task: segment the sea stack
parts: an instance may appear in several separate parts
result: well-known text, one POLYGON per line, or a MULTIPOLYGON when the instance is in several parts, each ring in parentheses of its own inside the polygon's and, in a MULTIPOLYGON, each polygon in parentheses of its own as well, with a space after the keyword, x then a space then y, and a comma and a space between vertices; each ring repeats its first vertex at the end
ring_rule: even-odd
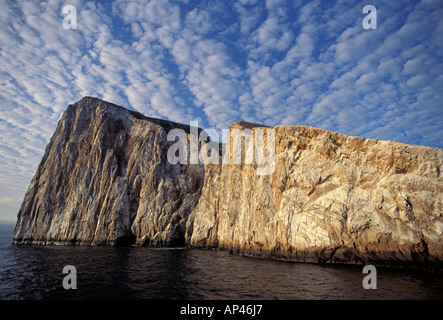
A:
MULTIPOLYGON (((167 150, 175 143, 166 137, 172 129, 184 130, 189 140, 194 139, 189 125, 152 118, 96 98, 86 97, 66 108, 23 200, 13 238, 14 244, 122 245, 179 246, 226 249, 239 254, 295 261, 410 266, 441 266, 443 259, 443 180, 442 175, 443 149, 355 137, 311 127, 282 125, 272 128, 242 122, 234 123, 231 128, 257 130, 271 129, 275 136, 275 167, 271 174, 257 175, 258 164, 238 163, 170 163, 167 150)), ((231 150, 220 143, 220 160, 231 150)), ((199 149, 204 148, 208 142, 197 138, 199 149)))

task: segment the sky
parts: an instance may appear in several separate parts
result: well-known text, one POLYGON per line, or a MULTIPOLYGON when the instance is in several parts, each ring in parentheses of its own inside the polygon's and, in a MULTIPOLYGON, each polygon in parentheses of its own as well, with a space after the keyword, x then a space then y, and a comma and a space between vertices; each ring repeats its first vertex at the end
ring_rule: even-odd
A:
POLYGON ((443 0, 408 1, 404 0, 388 1, 304 1, 300 0, 176 1, 157 0, 145 1, 90 1, 76 0, 20 1, 0 0, 0 222, 14 222, 25 193, 61 116, 67 106, 86 96, 94 96, 150 116, 186 123, 197 120, 201 128, 226 129, 234 122, 242 120, 269 125, 307 125, 355 136, 443 148, 443 0), (377 21, 368 19, 368 12, 363 13, 364 5, 374 5, 377 21), (75 19, 72 11, 62 11, 68 5, 75 7, 75 19), (364 28, 365 19, 369 23, 377 29, 364 28))

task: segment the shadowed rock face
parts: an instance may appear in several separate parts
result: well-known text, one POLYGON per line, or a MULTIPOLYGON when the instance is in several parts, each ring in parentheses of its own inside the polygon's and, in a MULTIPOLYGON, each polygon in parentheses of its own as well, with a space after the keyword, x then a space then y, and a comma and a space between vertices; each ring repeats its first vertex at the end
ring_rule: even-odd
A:
MULTIPOLYGON (((173 165, 167 161, 167 150, 174 142, 167 141, 167 133, 174 128, 184 129, 189 135, 189 126, 147 117, 95 98, 86 97, 68 108, 61 119, 25 196, 14 233, 14 243, 58 244, 149 245, 212 247, 231 250, 241 254, 297 261, 415 265, 440 264, 443 259, 443 179, 440 173, 443 162, 443 149, 359 138, 305 126, 275 126, 275 169, 271 175, 256 175, 256 164, 213 164, 173 165)), ((247 128, 253 131, 261 126, 240 122, 232 128, 247 128)))
POLYGON ((179 128, 189 131, 189 126, 147 117, 103 101, 87 97, 68 108, 61 119, 27 192, 19 213, 14 235, 14 243, 56 244, 61 243, 107 245, 131 244, 168 245, 183 245, 186 219, 197 204, 204 179, 204 166, 172 165, 168 163, 166 151, 173 142, 167 141, 167 130, 179 128))

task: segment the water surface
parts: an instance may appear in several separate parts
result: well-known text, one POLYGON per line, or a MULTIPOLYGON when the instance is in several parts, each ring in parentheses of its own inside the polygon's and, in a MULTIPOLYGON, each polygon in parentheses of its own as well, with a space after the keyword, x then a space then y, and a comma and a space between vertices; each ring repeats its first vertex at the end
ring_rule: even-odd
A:
POLYGON ((242 257, 222 251, 187 249, 156 249, 144 247, 95 247, 73 246, 12 246, 12 228, 0 228, 0 299, 147 299, 196 299, 200 300, 217 299, 243 300, 258 299, 281 299, 285 300, 302 299, 396 299, 443 299, 443 275, 420 273, 377 268, 377 290, 365 290, 362 285, 362 280, 366 275, 362 273, 362 266, 323 265, 283 262, 242 257), (77 271, 77 290, 64 290, 62 283, 65 276, 62 272, 65 265, 74 265, 77 271))

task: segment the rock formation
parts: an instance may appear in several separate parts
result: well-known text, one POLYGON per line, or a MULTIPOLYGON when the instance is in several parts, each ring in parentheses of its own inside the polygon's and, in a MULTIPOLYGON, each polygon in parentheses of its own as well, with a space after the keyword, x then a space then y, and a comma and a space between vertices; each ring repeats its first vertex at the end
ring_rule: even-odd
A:
POLYGON ((146 117, 140 114, 94 98, 87 97, 67 108, 60 121, 57 128, 46 149, 42 160, 26 194, 19 213, 14 235, 14 243, 55 244, 67 243, 74 244, 115 245, 132 243, 150 245, 183 245, 186 219, 197 204, 204 179, 204 167, 200 165, 172 165, 167 162, 166 151, 173 142, 167 141, 167 132, 175 127, 189 131, 189 126, 146 117))
MULTIPOLYGON (((45 244, 187 246, 231 250, 240 254, 296 261, 414 265, 441 265, 443 258, 443 179, 440 173, 443 163, 443 149, 361 138, 304 126, 275 126, 275 170, 269 175, 256 175, 257 164, 223 164, 171 164, 167 158, 167 151, 174 142, 167 139, 168 132, 175 128, 185 130, 189 140, 192 134, 189 126, 152 118, 94 98, 87 97, 68 107, 63 115, 24 198, 14 233, 14 244, 45 244)), ((250 128, 252 133, 264 128, 239 121, 230 128, 250 128)), ((206 148, 206 141, 198 141, 199 148, 206 148)), ((233 151, 220 145, 220 150, 233 151)))

